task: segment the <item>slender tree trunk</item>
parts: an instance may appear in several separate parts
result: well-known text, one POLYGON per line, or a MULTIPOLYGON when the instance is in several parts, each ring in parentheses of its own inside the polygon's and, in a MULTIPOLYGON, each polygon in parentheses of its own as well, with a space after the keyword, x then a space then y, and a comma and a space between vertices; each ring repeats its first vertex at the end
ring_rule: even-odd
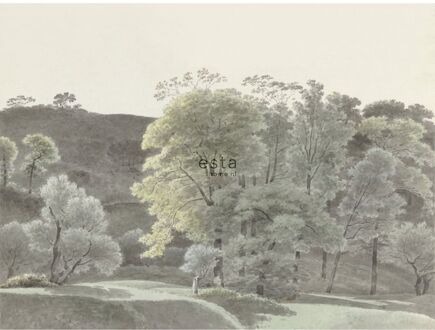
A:
POLYGON ((8 182, 8 173, 7 171, 6 158, 4 154, 3 159, 3 186, 6 187, 8 182))
MULTIPOLYGON (((307 194, 310 195, 311 193, 311 183, 312 179, 311 174, 307 174, 306 183, 307 194)), ((311 171, 311 170, 312 169, 308 170, 311 171)))
POLYGON ((273 182, 275 179, 277 169, 278 159, 278 152, 279 138, 278 134, 277 134, 274 151, 274 157, 273 161, 272 174, 270 180, 270 182, 273 182))
POLYGON ((269 153, 268 163, 267 167, 266 174, 265 184, 268 184, 269 182, 270 172, 271 168, 270 157, 270 150, 269 153))
POLYGON ((49 206, 50 213, 54 220, 55 220, 56 228, 56 234, 52 249, 52 260, 50 266, 50 282, 55 282, 57 281, 55 271, 58 261, 60 257, 59 245, 60 241, 61 227, 59 222, 52 210, 49 206))
POLYGON ((31 167, 30 166, 29 182, 29 188, 28 193, 31 194, 32 192, 32 185, 34 173, 35 167, 35 161, 33 161, 31 167))
POLYGON ((416 282, 415 285, 415 291, 417 296, 418 296, 422 295, 422 291, 421 287, 422 281, 423 280, 421 276, 417 276, 416 282))
POLYGON ((422 295, 427 294, 430 287, 430 283, 432 279, 432 277, 427 276, 423 276, 423 290, 422 295))
POLYGON ((428 293, 430 285, 430 281, 432 281, 432 276, 426 275, 424 275, 423 278, 423 290, 422 294, 424 294, 428 293))
POLYGON ((14 272, 13 267, 8 267, 7 277, 6 278, 8 279, 12 277, 13 275, 14 277, 14 272))
POLYGON ((327 253, 323 248, 322 250, 322 260, 321 277, 322 279, 326 279, 327 260, 327 253))
POLYGON ((293 265, 294 271, 294 272, 298 272, 298 263, 301 257, 300 251, 296 251, 295 254, 295 264, 293 265))
POLYGON ((264 286, 265 274, 261 271, 260 270, 258 277, 259 282, 256 287, 256 291, 257 295, 262 296, 264 295, 264 286))
POLYGON ((371 279, 371 284, 370 295, 374 295, 376 294, 377 284, 377 272, 378 260, 377 256, 378 252, 378 237, 374 237, 376 238, 373 238, 372 249, 372 260, 371 279))
MULTIPOLYGON (((241 224, 241 231, 240 229, 241 234, 245 239, 247 235, 247 229, 248 225, 246 220, 243 220, 241 224)), ((246 256, 246 252, 243 246, 242 246, 239 251, 239 257, 243 258, 244 257, 246 256)), ((243 265, 241 269, 239 271, 239 276, 244 277, 246 272, 245 267, 245 265, 243 265)))
POLYGON ((333 267, 332 269, 330 281, 326 290, 327 293, 331 293, 332 291, 333 286, 336 274, 341 256, 341 251, 338 251, 335 256, 333 267))
POLYGON ((194 276, 192 287, 192 291, 194 295, 197 295, 199 291, 199 278, 197 275, 195 278, 194 276))
MULTIPOLYGON (((221 287, 224 287, 224 283, 223 264, 223 256, 220 256, 216 258, 217 262, 213 270, 215 281, 217 281, 221 287)), ((220 238, 216 238, 214 242, 214 247, 217 249, 222 250, 222 239, 220 238)), ((216 232, 221 232, 221 230, 217 228, 216 232)))

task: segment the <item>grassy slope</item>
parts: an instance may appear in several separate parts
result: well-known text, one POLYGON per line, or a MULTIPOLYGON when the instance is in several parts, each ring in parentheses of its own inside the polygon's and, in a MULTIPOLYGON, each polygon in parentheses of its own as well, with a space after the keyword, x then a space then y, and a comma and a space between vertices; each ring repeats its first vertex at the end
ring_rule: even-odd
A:
POLYGON ((185 329, 236 328, 241 326, 237 319, 219 306, 200 300, 191 297, 188 288, 156 282, 138 281, 111 281, 67 286, 59 288, 4 289, 0 290, 0 328, 155 328, 163 329, 172 328, 185 329))
MULTIPOLYGON (((371 259, 369 254, 362 252, 361 255, 353 255, 345 254, 341 259, 333 289, 333 294, 343 294, 366 295, 370 292, 371 259)), ((411 269, 404 269, 391 265, 380 263, 378 267, 378 294, 415 294, 414 287, 415 279, 411 269)), ((300 268, 302 273, 309 275, 309 280, 301 283, 301 290, 304 292, 319 292, 324 293, 328 282, 320 278, 321 264, 321 256, 320 251, 314 251, 311 253, 302 255, 300 268)), ((328 279, 331 271, 333 260, 333 256, 329 255, 327 271, 328 279)), ((433 285, 429 292, 435 293, 433 285)))
MULTIPOLYGON (((141 175, 140 169, 144 158, 148 155, 139 148, 142 136, 148 124, 152 122, 152 118, 129 115, 105 115, 83 111, 58 110, 43 106, 36 106, 31 108, 19 108, 0 111, 0 134, 9 137, 17 143, 19 154, 15 167, 20 170, 26 150, 21 141, 28 134, 40 133, 52 137, 60 150, 61 161, 54 165, 50 166, 50 173, 66 173, 80 185, 86 188, 89 193, 108 203, 113 202, 128 202, 135 201, 130 194, 129 188, 134 181, 140 179, 141 175)), ((21 170, 14 173, 13 180, 26 187, 26 180, 21 170)), ((35 187, 41 186, 47 177, 42 176, 35 179, 35 187)))
POLYGON ((268 320, 259 325, 261 328, 268 329, 347 329, 435 329, 435 320, 425 315, 399 311, 388 311, 353 307, 322 304, 293 304, 289 307, 296 312, 296 316, 292 317, 278 316, 269 316, 268 320))
MULTIPOLYGON (((148 281, 104 281, 92 283, 83 283, 56 288, 0 289, 0 328, 176 328, 181 329, 242 328, 238 320, 227 311, 215 304, 192 297, 189 287, 148 281)), ((426 306, 427 310, 434 310, 435 296, 431 295, 424 297, 388 297, 371 300, 346 297, 331 297, 321 303, 321 297, 312 296, 316 300, 309 302, 300 301, 284 305, 292 312, 288 316, 264 314, 257 315, 261 321, 254 326, 266 329, 286 328, 317 329, 361 329, 365 328, 378 329, 434 329, 435 320, 426 315, 418 314, 421 310, 421 306, 426 306)))

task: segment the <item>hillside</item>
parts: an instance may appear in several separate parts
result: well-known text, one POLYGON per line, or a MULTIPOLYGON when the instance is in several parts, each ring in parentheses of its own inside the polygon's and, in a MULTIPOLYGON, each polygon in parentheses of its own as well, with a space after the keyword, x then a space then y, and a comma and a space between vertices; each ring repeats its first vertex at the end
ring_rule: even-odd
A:
MULTIPOLYGON (((152 118, 129 115, 106 115, 88 112, 81 110, 74 111, 68 110, 60 110, 45 106, 36 106, 8 109, 0 112, 0 135, 8 137, 17 143, 19 155, 15 166, 17 170, 12 179, 26 188, 27 184, 21 168, 26 151, 21 141, 28 134, 41 133, 51 137, 56 143, 60 151, 61 161, 50 167, 50 174, 64 173, 68 174, 69 178, 85 188, 88 192, 106 203, 119 202, 133 202, 137 201, 130 194, 129 188, 133 182, 141 178, 141 167, 147 153, 141 150, 140 145, 142 136, 148 124, 154 120, 152 118)), ((45 182, 47 176, 43 175, 35 179, 35 187, 38 187, 45 182)))
POLYGON ((85 188, 88 193, 100 199, 105 207, 110 223, 109 231, 115 238, 129 230, 139 228, 146 231, 154 219, 147 214, 146 207, 140 203, 130 194, 130 186, 141 177, 141 168, 147 153, 141 150, 140 145, 142 136, 148 124, 154 120, 152 118, 129 115, 106 115, 88 112, 83 110, 60 110, 45 106, 35 106, 9 109, 0 112, 0 136, 6 136, 15 141, 19 150, 12 181, 22 188, 23 192, 10 189, 0 191, 0 223, 7 223, 13 221, 26 222, 38 216, 42 205, 37 196, 30 196, 24 193, 27 182, 22 166, 27 151, 21 140, 28 134, 40 133, 52 137, 59 149, 61 161, 50 166, 47 172, 35 178, 34 183, 36 190, 45 183, 48 176, 64 173, 81 187, 85 188))
POLYGON ((28 328, 39 329, 43 328, 72 329, 169 329, 173 328, 182 329, 218 329, 241 328, 240 324, 236 318, 221 307, 189 296, 189 289, 157 282, 139 281, 123 281, 119 282, 104 282, 83 284, 49 289, 38 288, 16 289, 0 289, 0 328, 28 328), (16 306, 20 306, 18 315, 16 306))

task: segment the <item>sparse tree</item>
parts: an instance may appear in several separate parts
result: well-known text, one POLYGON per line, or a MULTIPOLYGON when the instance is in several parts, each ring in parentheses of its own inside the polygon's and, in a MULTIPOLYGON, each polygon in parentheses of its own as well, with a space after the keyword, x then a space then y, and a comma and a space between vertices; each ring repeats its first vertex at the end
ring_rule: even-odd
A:
MULTIPOLYGON (((365 158, 359 162, 349 171, 350 179, 346 195, 340 204, 339 209, 339 213, 344 221, 343 228, 343 241, 356 239, 358 235, 367 225, 373 224, 373 219, 377 219, 384 214, 383 209, 390 204, 397 206, 394 186, 392 181, 396 168, 396 160, 391 153, 378 148, 373 148, 368 151, 365 158)), ((329 284, 326 291, 331 293, 343 249, 341 247, 336 253, 329 284)))
POLYGON ((414 286, 416 295, 422 295, 427 293, 429 289, 431 281, 435 273, 435 236, 432 229, 424 222, 417 224, 406 222, 397 227, 390 235, 390 243, 386 248, 387 250, 384 259, 387 262, 392 263, 411 268, 416 276, 416 281, 414 286))
MULTIPOLYGON (((336 93, 330 95, 324 100, 324 86, 313 80, 309 80, 305 88, 300 89, 301 100, 294 103, 295 116, 293 128, 291 132, 290 161, 290 167, 292 171, 292 179, 298 185, 305 188, 306 194, 310 195, 313 200, 313 207, 319 207, 326 210, 329 201, 333 200, 338 192, 342 187, 342 182, 340 174, 345 165, 347 144, 352 138, 355 132, 355 124, 358 120, 358 112, 356 108, 360 103, 358 99, 336 93)), ((322 263, 322 269, 326 269, 327 253, 332 243, 335 247, 336 242, 328 242, 327 238, 337 237, 330 231, 337 226, 333 220, 327 217, 308 217, 305 221, 313 228, 317 228, 318 235, 308 229, 305 234, 301 235, 300 240, 306 240, 316 242, 323 248, 322 263), (326 235, 321 235, 322 230, 326 235), (328 222, 321 222, 322 219, 328 222)), ((300 258, 300 252, 296 251, 296 257, 300 258)), ((320 274, 324 278, 324 270, 320 274)))
POLYGON ((15 143, 6 137, 0 137, 0 158, 1 174, 4 188, 7 186, 10 175, 13 168, 13 164, 18 154, 18 150, 15 143))
POLYGON ((154 97, 159 101, 174 98, 184 93, 195 90, 201 89, 205 90, 209 90, 213 85, 227 81, 227 78, 219 73, 211 73, 207 68, 199 69, 194 75, 191 71, 186 73, 181 77, 174 77, 168 80, 162 81, 158 83, 155 89, 154 97))
POLYGON ((183 271, 194 274, 194 277, 192 286, 192 290, 194 294, 198 294, 200 283, 215 266, 221 251, 215 248, 205 245, 200 244, 196 244, 189 247, 187 251, 184 258, 185 262, 181 268, 183 271))
POLYGON ((6 277, 9 278, 17 274, 18 271, 29 265, 32 260, 32 252, 30 246, 30 241, 23 226, 17 222, 12 222, 1 227, 0 228, 0 262, 1 268, 7 271, 6 277))
POLYGON ((81 105, 73 103, 77 101, 76 97, 73 93, 65 92, 63 93, 59 93, 54 96, 54 100, 53 103, 56 108, 63 109, 77 109, 81 107, 81 105))
POLYGON ((103 208, 99 200, 91 196, 87 196, 84 190, 69 181, 65 174, 57 177, 50 177, 45 186, 41 188, 41 196, 46 204, 41 213, 43 219, 33 221, 30 226, 30 231, 34 247, 42 252, 49 250, 51 255, 49 263, 50 275, 50 281, 62 284, 74 273, 88 272, 91 267, 103 274, 109 275, 122 263, 122 257, 119 246, 113 239, 105 234, 107 222, 103 208))
POLYGON ((28 175, 29 180, 28 187, 28 191, 31 195, 32 189, 33 179, 35 174, 45 172, 45 166, 60 160, 58 149, 54 141, 49 137, 45 136, 41 134, 34 134, 32 135, 27 135, 23 140, 23 144, 29 147, 30 151, 25 158, 24 168, 28 175))
POLYGON ((35 99, 32 97, 27 97, 23 95, 19 95, 19 96, 12 98, 8 99, 7 102, 7 107, 13 108, 18 107, 22 107, 34 102, 35 102, 35 99))

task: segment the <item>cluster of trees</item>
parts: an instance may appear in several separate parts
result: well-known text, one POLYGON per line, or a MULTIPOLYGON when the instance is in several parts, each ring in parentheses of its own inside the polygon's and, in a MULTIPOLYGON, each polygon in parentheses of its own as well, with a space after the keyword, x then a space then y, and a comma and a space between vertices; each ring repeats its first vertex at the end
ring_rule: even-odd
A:
MULTIPOLYGON (((73 93, 67 92, 62 92, 64 93, 59 93, 54 96, 52 106, 58 109, 69 109, 76 110, 82 108, 81 104, 77 103, 76 97, 73 93)), ((29 106, 37 101, 32 96, 19 95, 18 96, 8 99, 6 104, 8 108, 13 108, 29 106)))
MULTIPOLYGON (((32 134, 26 136, 21 142, 27 147, 28 151, 24 159, 22 166, 22 170, 25 171, 28 178, 28 194, 32 193, 34 177, 46 171, 46 166, 60 160, 58 149, 54 141, 50 137, 39 134, 32 134)), ((18 154, 16 143, 7 137, 0 136, 0 164, 1 170, 2 186, 5 187, 8 185, 10 177, 14 170, 14 163, 18 154)))
POLYGON ((333 253, 334 259, 326 290, 331 293, 342 254, 359 250, 358 246, 369 245, 372 261, 370 294, 376 293, 378 259, 413 268, 417 279, 416 294, 426 292, 435 268, 433 224, 423 222, 430 219, 433 211, 432 184, 427 174, 435 155, 430 146, 423 142, 425 120, 432 118, 432 113, 421 105, 406 106, 398 101, 384 101, 371 104, 360 110, 360 100, 337 92, 325 96, 323 85, 312 79, 305 84, 281 82, 268 75, 247 77, 241 85, 247 94, 235 89, 211 89, 215 84, 226 81, 226 77, 203 70, 157 84, 156 99, 168 100, 163 116, 147 127, 141 148, 159 150, 157 154, 146 159, 144 166, 146 178, 132 187, 133 194, 150 205, 150 212, 159 219, 141 240, 148 246, 143 256, 154 257, 163 255, 175 232, 181 232, 198 244, 186 257, 185 269, 195 274, 194 291, 203 275, 212 266, 216 283, 222 286, 233 281, 252 287, 261 295, 270 287, 289 288, 305 276, 299 266, 300 257, 314 248, 322 250, 322 265, 318 276, 326 280, 328 255, 333 253), (405 198, 411 195, 421 200, 425 205, 411 224, 402 220, 408 217, 405 198), (213 175, 235 170, 221 167, 212 168, 209 161, 222 158, 237 160, 237 176, 213 175), (417 243, 409 244, 416 232, 421 232, 417 243), (198 166, 204 158, 208 166, 198 166))
MULTIPOLYGON (((82 273, 92 269, 105 274, 110 274, 122 263, 122 256, 119 244, 106 233, 108 223, 102 205, 98 199, 87 195, 85 191, 72 182, 64 175, 50 177, 38 193, 45 205, 41 211, 41 218, 30 222, 11 222, 0 227, 0 269, 7 278, 25 272, 46 272, 50 281, 57 284, 64 284, 73 273, 82 273)), ((49 137, 39 134, 32 134, 25 137, 21 142, 28 148, 28 153, 23 157, 22 168, 28 178, 28 194, 33 192, 33 178, 46 170, 46 166, 60 160, 59 151, 54 141, 49 137)), ((2 184, 2 190, 11 184, 10 179, 18 153, 16 143, 6 137, 0 137, 0 161, 2 184)))

